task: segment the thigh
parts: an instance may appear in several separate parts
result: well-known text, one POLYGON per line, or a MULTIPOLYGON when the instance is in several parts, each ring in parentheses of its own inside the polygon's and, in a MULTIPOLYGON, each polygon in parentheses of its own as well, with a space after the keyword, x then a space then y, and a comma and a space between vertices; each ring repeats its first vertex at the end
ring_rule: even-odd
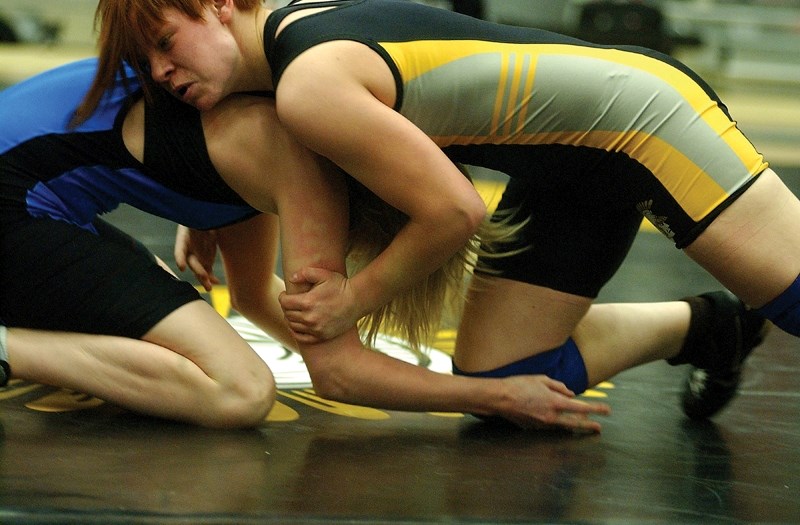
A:
POLYGON ((475 276, 471 283, 459 326, 454 358, 455 364, 462 370, 467 372, 494 369, 563 344, 586 313, 592 303, 592 299, 518 281, 488 276, 475 276))
POLYGON ((561 345, 571 335, 601 289, 619 268, 628 253, 642 222, 642 213, 637 204, 657 186, 651 173, 627 157, 610 155, 598 149, 548 146, 534 150, 536 154, 527 158, 527 164, 503 166, 513 175, 498 207, 498 219, 506 211, 514 210, 516 220, 528 220, 519 237, 508 249, 515 255, 481 259, 479 264, 488 271, 476 271, 463 314, 456 349, 456 365, 467 371, 494 368, 561 345), (533 171, 535 175, 526 175, 525 171, 533 171))
POLYGON ((219 385, 231 386, 235 389, 244 390, 257 387, 267 380, 271 381, 271 373, 265 362, 226 320, 221 316, 205 301, 201 299, 181 306, 166 316, 142 336, 143 340, 167 349, 188 359, 219 385))
POLYGON ((618 269, 627 254, 640 227, 642 216, 636 205, 644 181, 652 180, 652 176, 630 161, 625 161, 621 167, 603 152, 587 149, 548 148, 539 150, 539 162, 543 172, 535 177, 512 177, 498 206, 498 218, 511 209, 517 221, 528 221, 516 241, 509 246, 501 247, 501 251, 519 252, 514 255, 495 258, 481 258, 478 265, 503 278, 548 288, 570 294, 593 298, 618 269))
POLYGON ((33 219, 18 225, 11 231, 3 231, 0 243, 3 258, 0 273, 0 316, 7 325, 48 330, 104 334, 139 338, 167 315, 186 303, 200 299, 199 294, 190 284, 177 280, 158 265, 153 257, 141 244, 103 221, 95 222, 96 233, 64 222, 47 219, 33 219))
POLYGON ((716 217, 699 237, 685 249, 686 253, 712 274, 724 285, 752 307, 760 307, 784 291, 800 274, 800 235, 797 228, 800 223, 800 202, 771 169, 767 169, 754 183, 716 217))

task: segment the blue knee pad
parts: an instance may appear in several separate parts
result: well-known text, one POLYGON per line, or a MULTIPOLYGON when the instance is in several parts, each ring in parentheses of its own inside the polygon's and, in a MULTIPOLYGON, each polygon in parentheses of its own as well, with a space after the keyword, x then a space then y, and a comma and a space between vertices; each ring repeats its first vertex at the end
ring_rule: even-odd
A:
POLYGON ((459 370, 453 363, 453 374, 474 377, 499 378, 517 375, 533 375, 542 374, 562 382, 577 395, 583 392, 588 388, 588 377, 584 361, 573 339, 569 338, 562 346, 512 363, 493 370, 478 372, 466 372, 459 370))
POLYGON ((800 275, 787 289, 774 299, 762 307, 756 310, 757 312, 771 321, 777 326, 788 333, 796 336, 800 336, 800 275))

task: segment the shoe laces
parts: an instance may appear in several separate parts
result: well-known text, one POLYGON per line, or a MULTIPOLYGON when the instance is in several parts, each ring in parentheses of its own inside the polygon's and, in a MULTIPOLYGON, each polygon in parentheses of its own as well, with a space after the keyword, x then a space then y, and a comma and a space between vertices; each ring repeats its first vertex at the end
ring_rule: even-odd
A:
POLYGON ((691 375, 689 382, 689 387, 692 395, 696 397, 700 397, 705 390, 707 385, 708 374, 705 370, 701 369, 696 369, 691 375))

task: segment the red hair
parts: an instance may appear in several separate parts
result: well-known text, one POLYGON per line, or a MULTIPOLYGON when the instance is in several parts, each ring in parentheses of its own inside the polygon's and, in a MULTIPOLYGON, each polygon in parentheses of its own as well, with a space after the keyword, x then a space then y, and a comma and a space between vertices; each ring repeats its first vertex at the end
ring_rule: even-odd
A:
MULTIPOLYGON (((194 20, 201 19, 207 6, 215 0, 99 0, 95 16, 95 29, 98 33, 98 69, 93 83, 76 112, 72 122, 76 124, 88 119, 99 105, 106 91, 114 85, 117 74, 123 70, 125 62, 134 69, 146 95, 153 85, 144 51, 154 46, 159 30, 164 23, 163 11, 172 8, 194 20)), ((233 0, 234 7, 242 11, 248 11, 259 7, 262 0, 233 0)))

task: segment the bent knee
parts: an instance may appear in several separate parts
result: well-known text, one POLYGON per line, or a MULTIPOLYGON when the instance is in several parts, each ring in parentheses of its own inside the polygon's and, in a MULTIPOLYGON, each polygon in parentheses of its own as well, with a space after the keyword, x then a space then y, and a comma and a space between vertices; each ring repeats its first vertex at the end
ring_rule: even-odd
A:
POLYGON ((276 397, 276 386, 272 373, 268 371, 254 379, 249 379, 223 388, 206 412, 208 418, 202 423, 206 426, 220 428, 246 428, 258 426, 264 421, 272 408, 276 397))
POLYGON ((530 356, 495 369, 475 372, 466 372, 459 369, 453 361, 453 374, 475 377, 500 378, 518 375, 544 375, 563 383, 576 394, 583 393, 588 387, 588 374, 584 360, 574 340, 570 336, 564 344, 556 348, 530 356))

